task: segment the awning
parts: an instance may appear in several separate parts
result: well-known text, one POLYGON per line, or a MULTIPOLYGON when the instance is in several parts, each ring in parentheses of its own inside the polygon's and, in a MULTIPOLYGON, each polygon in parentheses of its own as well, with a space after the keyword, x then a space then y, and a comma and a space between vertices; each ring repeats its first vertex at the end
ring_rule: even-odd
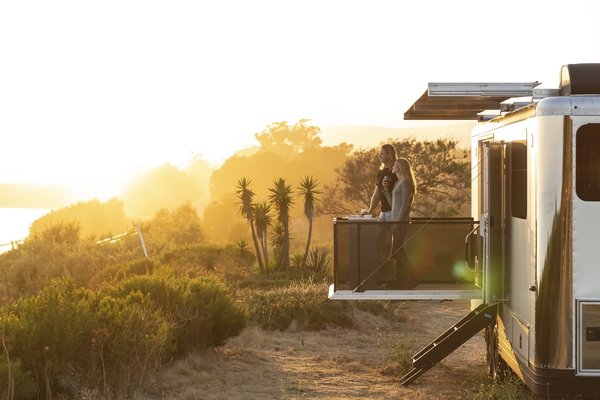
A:
POLYGON ((541 83, 535 82, 525 83, 429 83, 428 88, 424 93, 404 114, 404 120, 476 120, 480 119, 478 114, 486 110, 501 110, 501 103, 511 98, 518 97, 534 96, 534 88, 541 83))

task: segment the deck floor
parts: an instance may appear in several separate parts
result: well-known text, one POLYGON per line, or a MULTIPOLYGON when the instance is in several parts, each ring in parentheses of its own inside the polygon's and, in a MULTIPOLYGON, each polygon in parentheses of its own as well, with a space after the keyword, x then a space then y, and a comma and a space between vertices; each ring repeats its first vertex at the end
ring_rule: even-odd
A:
POLYGON ((422 283, 413 288, 408 290, 388 289, 375 289, 362 291, 346 290, 338 290, 334 291, 334 284, 330 285, 329 290, 329 298, 333 300, 443 300, 466 299, 482 299, 482 289, 471 283, 422 283))

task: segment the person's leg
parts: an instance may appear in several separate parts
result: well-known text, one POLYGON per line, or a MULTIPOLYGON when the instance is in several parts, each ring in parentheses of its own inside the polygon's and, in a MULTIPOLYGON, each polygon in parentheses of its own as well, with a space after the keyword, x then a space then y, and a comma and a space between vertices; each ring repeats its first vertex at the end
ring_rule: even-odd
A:
MULTIPOLYGON (((383 223, 378 225, 378 257, 377 270, 375 273, 377 285, 380 288, 384 287, 382 285, 393 279, 395 266, 395 260, 391 256, 393 241, 393 237, 392 226, 385 223, 383 223)), ((382 212, 377 221, 384 222, 389 222, 391 219, 391 212, 382 212)))
POLYGON ((403 289, 409 289, 415 287, 417 283, 415 275, 409 260, 404 251, 404 241, 408 227, 407 223, 400 223, 394 226, 393 239, 392 255, 396 262, 396 285, 403 289))

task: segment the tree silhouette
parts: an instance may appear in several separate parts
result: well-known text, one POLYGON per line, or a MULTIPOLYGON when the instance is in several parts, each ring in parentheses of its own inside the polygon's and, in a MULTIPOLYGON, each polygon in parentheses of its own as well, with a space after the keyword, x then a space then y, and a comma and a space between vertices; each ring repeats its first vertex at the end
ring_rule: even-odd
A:
POLYGON ((267 201, 257 202, 254 206, 254 213, 255 221, 254 221, 259 242, 262 248, 265 263, 265 267, 268 268, 269 264, 268 251, 267 241, 268 235, 268 228, 272 223, 272 218, 270 214, 271 210, 271 206, 267 201))
POLYGON ((283 241, 277 265, 279 267, 287 266, 289 263, 289 258, 290 236, 289 227, 290 217, 289 212, 291 207, 294 203, 293 197, 293 190, 291 185, 286 184, 285 179, 280 178, 273 183, 273 187, 268 190, 272 193, 269 196, 269 200, 275 208, 277 212, 277 219, 283 230, 283 241))
MULTIPOLYGON (((463 214, 468 215, 470 208, 470 164, 469 150, 457 148, 457 141, 449 138, 427 141, 420 141, 414 138, 407 138, 399 141, 389 141, 396 147, 399 157, 407 158, 412 165, 417 182, 417 195, 412 210, 412 215, 431 216, 453 216, 463 214)), ((350 155, 342 167, 336 170, 338 177, 334 184, 325 186, 324 191, 328 201, 319 207, 319 213, 336 215, 354 213, 368 204, 374 188, 376 172, 379 162, 378 158, 379 146, 374 148, 358 151, 350 155)))
POLYGON ((306 266, 306 262, 308 255, 310 246, 315 208, 317 200, 317 195, 321 193, 321 191, 317 190, 318 184, 317 180, 311 176, 306 175, 302 180, 298 189, 300 194, 304 199, 304 213, 309 223, 309 227, 307 237, 307 241, 301 265, 302 269, 306 266))
POLYGON ((240 214, 246 218, 250 227, 253 241, 255 246, 256 255, 260 273, 264 273, 264 267, 254 225, 254 212, 253 199, 255 194, 250 188, 251 181, 244 177, 239 180, 238 179, 236 195, 239 200, 240 209, 239 210, 240 214))

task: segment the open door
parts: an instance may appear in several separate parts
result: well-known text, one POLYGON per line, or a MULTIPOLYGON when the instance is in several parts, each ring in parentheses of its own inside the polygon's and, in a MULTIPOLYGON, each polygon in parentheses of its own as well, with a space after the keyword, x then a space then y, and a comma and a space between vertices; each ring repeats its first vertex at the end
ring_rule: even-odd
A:
POLYGON ((505 147, 504 142, 488 141, 481 142, 482 166, 481 204, 482 214, 480 220, 480 232, 483 244, 482 248, 483 252, 482 258, 483 266, 483 301, 487 304, 492 304, 502 300, 504 286, 503 282, 504 244, 504 218, 505 200, 504 187, 505 176, 504 160, 505 147))

